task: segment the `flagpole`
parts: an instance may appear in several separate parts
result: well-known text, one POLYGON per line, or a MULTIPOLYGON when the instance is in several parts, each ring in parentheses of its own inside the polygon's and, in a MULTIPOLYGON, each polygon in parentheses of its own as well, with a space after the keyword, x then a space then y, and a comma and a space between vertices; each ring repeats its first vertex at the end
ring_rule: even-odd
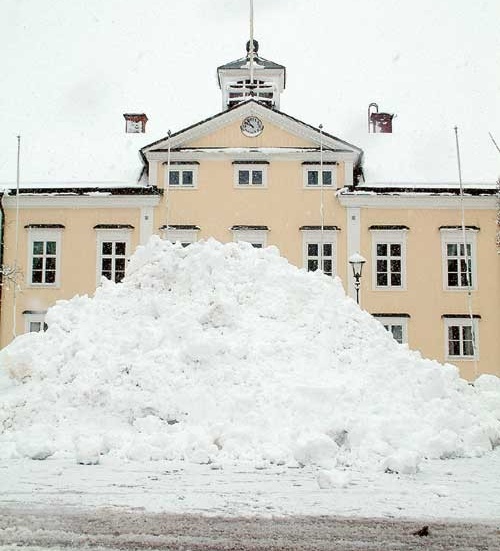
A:
MULTIPOLYGON (((15 272, 17 270, 18 262, 19 236, 19 199, 20 177, 20 158, 21 136, 17 135, 17 158, 16 181, 16 209, 15 232, 15 247, 14 270, 15 272)), ((13 292, 13 325, 12 330, 13 338, 16 338, 17 334, 16 328, 17 316, 17 294, 18 290, 17 285, 17 280, 12 283, 14 287, 13 292)))
POLYGON ((250 84, 254 84, 254 19, 253 0, 250 0, 250 47, 249 51, 250 57, 250 84))

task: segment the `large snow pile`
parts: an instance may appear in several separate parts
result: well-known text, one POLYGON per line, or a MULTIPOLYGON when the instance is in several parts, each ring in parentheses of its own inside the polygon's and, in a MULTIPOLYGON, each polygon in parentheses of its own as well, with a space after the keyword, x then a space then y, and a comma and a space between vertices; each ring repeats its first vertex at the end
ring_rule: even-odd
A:
POLYGON ((135 253, 123 284, 105 283, 92 298, 83 296, 60 302, 47 313, 48 331, 21 336, 0 353, 0 453, 5 457, 25 456, 40 459, 55 455, 73 455, 80 462, 95 463, 103 453, 136 460, 177 459, 217 465, 237 461, 298 465, 373 467, 403 472, 413 472, 422 457, 442 458, 484 454, 500 441, 500 424, 494 411, 500 392, 497 378, 483 378, 479 390, 458 377, 456 368, 428 360, 396 343, 380 324, 346 297, 339 280, 294 268, 272 248, 259 250, 245 244, 196 243, 186 248, 156 238, 135 253))

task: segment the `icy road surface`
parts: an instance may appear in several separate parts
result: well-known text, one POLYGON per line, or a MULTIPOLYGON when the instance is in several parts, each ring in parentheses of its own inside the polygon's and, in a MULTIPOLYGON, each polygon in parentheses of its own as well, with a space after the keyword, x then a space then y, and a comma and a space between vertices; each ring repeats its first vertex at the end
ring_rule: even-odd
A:
POLYGON ((91 512, 50 508, 46 510, 35 509, 21 511, 14 509, 5 509, 0 516, 0 549, 14 549, 22 547, 31 551, 49 549, 135 550, 142 549, 162 549, 172 551, 209 551, 228 550, 263 551, 306 550, 310 551, 349 550, 379 551, 393 549, 402 551, 423 549, 430 550, 477 550, 492 551, 500 549, 500 529, 490 524, 450 523, 431 522, 428 526, 428 535, 420 537, 414 533, 423 527, 421 523, 397 520, 359 519, 345 519, 333 517, 289 517, 273 518, 251 517, 215 517, 196 515, 175 515, 120 511, 108 509, 91 512))

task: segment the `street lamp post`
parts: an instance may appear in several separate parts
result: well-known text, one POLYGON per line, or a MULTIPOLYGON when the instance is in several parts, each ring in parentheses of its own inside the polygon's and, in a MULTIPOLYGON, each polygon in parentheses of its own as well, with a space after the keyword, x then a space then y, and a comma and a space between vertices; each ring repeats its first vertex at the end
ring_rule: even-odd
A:
POLYGON ((354 280, 354 285, 356 292, 356 301, 359 306, 359 300, 360 278, 361 280, 363 266, 366 260, 363 256, 358 253, 354 253, 354 254, 350 256, 348 261, 351 266, 353 271, 354 280))

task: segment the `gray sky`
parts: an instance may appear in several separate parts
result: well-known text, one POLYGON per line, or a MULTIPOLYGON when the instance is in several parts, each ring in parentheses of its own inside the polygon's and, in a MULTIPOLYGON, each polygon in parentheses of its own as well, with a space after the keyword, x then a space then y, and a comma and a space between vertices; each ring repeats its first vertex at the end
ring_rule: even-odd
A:
MULTIPOLYGON (((23 148, 22 178, 32 181, 115 180, 132 179, 138 166, 136 150, 141 146, 220 111, 220 96, 215 77, 216 66, 243 56, 248 33, 248 0, 70 0, 2 0, 0 4, 0 53, 3 73, 0 88, 1 145, 0 182, 15 180, 16 135, 21 132, 23 148), (124 135, 123 112, 144 110, 150 119, 146 136, 124 135)), ((281 110, 314 125, 322 123, 327 131, 367 149, 367 166, 377 167, 376 179, 452 181, 455 177, 453 125, 459 125, 465 180, 494 181, 500 172, 500 157, 487 134, 490 130, 500 143, 500 2, 496 0, 353 0, 346 2, 327 0, 255 0, 255 33, 262 56, 287 66, 287 87, 282 98, 281 110), (380 146, 366 135, 366 108, 374 100, 384 110, 396 113, 395 135, 380 146), (390 157, 392 170, 385 171, 390 157)))

